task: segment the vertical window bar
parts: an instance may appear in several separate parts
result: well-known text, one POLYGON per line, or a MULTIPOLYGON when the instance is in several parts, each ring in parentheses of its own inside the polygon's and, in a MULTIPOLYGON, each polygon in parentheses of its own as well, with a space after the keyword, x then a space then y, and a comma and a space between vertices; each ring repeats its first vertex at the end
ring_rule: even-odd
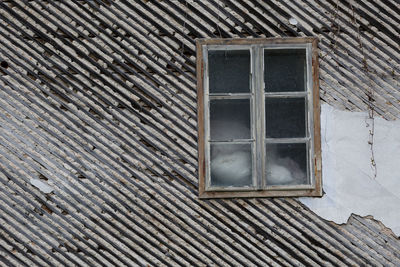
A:
POLYGON ((312 68, 313 70, 312 61, 312 45, 310 42, 306 47, 306 57, 307 89, 307 117, 307 121, 308 137, 311 137, 307 143, 308 153, 308 159, 307 174, 310 180, 310 183, 313 187, 315 184, 315 174, 313 170, 314 154, 314 133, 313 114, 314 110, 313 103, 313 81, 312 68))
POLYGON ((210 180, 211 175, 210 160, 210 116, 209 112, 210 112, 209 89, 209 73, 208 68, 209 70, 208 61, 208 48, 207 46, 203 46, 203 53, 204 79, 203 83, 204 89, 204 110, 205 126, 204 130, 205 146, 205 165, 206 165, 205 169, 206 175, 205 183, 205 187, 207 190, 210 186, 211 181, 210 180))
POLYGON ((263 55, 261 46, 252 46, 252 52, 254 55, 254 59, 252 64, 254 71, 254 79, 254 91, 255 107, 254 112, 255 116, 256 146, 255 156, 256 164, 256 173, 257 179, 256 188, 259 190, 263 189, 265 184, 264 179, 264 153, 263 149, 264 143, 264 121, 263 123, 264 115, 264 93, 262 90, 263 77, 262 66, 263 64, 262 53, 263 55))
POLYGON ((257 108, 257 104, 255 96, 256 90, 256 86, 255 79, 257 75, 255 72, 256 72, 256 67, 254 66, 254 62, 257 57, 255 56, 253 47, 250 47, 250 78, 251 108, 251 127, 252 137, 254 141, 252 143, 252 166, 253 170, 252 174, 253 182, 253 187, 258 188, 258 184, 257 182, 258 178, 258 174, 257 151, 258 150, 257 145, 257 122, 256 124, 257 114, 256 116, 255 111, 257 108))
POLYGON ((260 180, 261 178, 262 182, 262 189, 266 189, 266 157, 265 141, 266 131, 265 110, 265 87, 264 74, 265 70, 264 57, 264 48, 265 47, 261 46, 258 48, 260 61, 259 63, 259 67, 260 73, 259 77, 260 83, 260 105, 259 109, 262 110, 262 118, 260 119, 261 123, 261 133, 260 138, 261 142, 260 149, 262 163, 260 180))
POLYGON ((261 170, 262 172, 260 177, 262 178, 262 187, 264 190, 267 186, 266 164, 265 164, 267 156, 266 153, 265 137, 266 135, 266 125, 265 118, 266 114, 265 99, 265 86, 266 81, 264 81, 265 66, 264 61, 265 60, 264 55, 265 46, 260 46, 259 49, 259 55, 260 61, 259 65, 260 73, 259 77, 260 83, 260 110, 262 110, 262 117, 260 118, 261 122, 260 121, 261 127, 261 134, 260 139, 262 142, 260 145, 260 157, 262 160, 262 165, 261 170))
MULTIPOLYGON (((310 137, 313 132, 311 128, 310 128, 312 120, 312 111, 310 111, 310 104, 312 108, 312 102, 310 102, 310 98, 312 97, 312 76, 310 70, 310 57, 311 53, 309 44, 306 47, 306 63, 304 75, 305 75, 305 79, 306 93, 307 91, 305 102, 306 133, 306 137, 310 137)), ((306 172, 308 183, 308 184, 313 185, 313 180, 314 180, 313 176, 310 171, 312 166, 311 167, 312 152, 312 148, 313 146, 309 139, 306 144, 307 154, 307 165, 306 172)))

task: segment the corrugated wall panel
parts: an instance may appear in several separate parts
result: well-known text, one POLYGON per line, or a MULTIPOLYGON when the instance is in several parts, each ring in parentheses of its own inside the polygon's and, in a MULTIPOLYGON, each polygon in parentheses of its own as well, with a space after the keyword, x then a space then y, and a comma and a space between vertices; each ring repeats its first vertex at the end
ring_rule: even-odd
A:
POLYGON ((0 1, 0 209, 0 264, 7 266, 179 266, 273 266, 366 266, 399 266, 399 240, 379 222, 354 215, 345 226, 339 226, 323 220, 293 199, 198 200, 197 195, 197 148, 195 54, 194 38, 249 38, 283 36, 319 36, 321 99, 337 107, 353 110, 371 109, 387 119, 399 118, 399 5, 393 1, 258 1, 254 0, 160 1, 95 0, 85 1, 21 1, 0 1), (45 194, 31 183, 48 183, 54 191, 45 194), (291 25, 288 18, 295 18, 299 24, 291 25))

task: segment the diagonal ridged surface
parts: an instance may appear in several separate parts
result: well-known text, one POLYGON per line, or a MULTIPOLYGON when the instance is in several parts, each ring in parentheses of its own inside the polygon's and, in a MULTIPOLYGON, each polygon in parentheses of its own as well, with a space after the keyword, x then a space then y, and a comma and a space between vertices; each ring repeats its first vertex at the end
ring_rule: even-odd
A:
POLYGON ((320 76, 322 100, 338 107, 354 110, 366 110, 370 104, 378 114, 388 119, 399 118, 399 5, 392 1, 364 1, 360 3, 345 1, 184 1, 99 1, 21 1, 0 1, 0 209, 0 264, 8 266, 80 266, 193 265, 252 266, 278 265, 289 266, 313 265, 332 266, 370 265, 381 266, 400 265, 398 240, 382 225, 368 218, 352 216, 347 225, 338 226, 321 219, 292 199, 197 200, 197 162, 195 52, 194 38, 270 37, 277 36, 318 36, 320 40, 320 76), (30 179, 40 179, 55 188, 51 194, 44 194, 30 183, 30 179), (292 16, 298 21, 296 28, 287 22, 292 16))

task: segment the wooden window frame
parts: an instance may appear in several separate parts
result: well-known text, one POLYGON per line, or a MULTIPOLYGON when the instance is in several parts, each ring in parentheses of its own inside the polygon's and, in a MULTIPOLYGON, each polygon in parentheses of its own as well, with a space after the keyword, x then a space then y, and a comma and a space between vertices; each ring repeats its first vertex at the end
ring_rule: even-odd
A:
MULTIPOLYGON (((318 65, 318 39, 315 37, 299 37, 294 38, 268 38, 246 39, 196 39, 197 59, 197 82, 198 104, 198 148, 199 198, 225 198, 248 197, 299 197, 303 196, 316 197, 322 196, 322 175, 320 125, 319 82, 318 65), (207 137, 207 125, 209 112, 208 107, 209 100, 208 89, 205 82, 206 77, 205 75, 207 64, 207 60, 204 56, 210 47, 214 50, 219 48, 232 50, 245 47, 250 49, 250 53, 254 56, 252 51, 256 51, 251 47, 262 47, 257 51, 263 51, 272 47, 281 48, 306 48, 308 60, 307 61, 307 90, 305 93, 308 105, 306 109, 308 116, 310 141, 311 146, 308 159, 308 168, 311 181, 311 185, 273 186, 262 189, 220 189, 207 190, 206 185, 206 180, 209 163, 207 157, 208 142, 207 137)), ((265 163, 261 163, 263 169, 258 162, 252 164, 259 176, 261 171, 264 171, 265 163)), ((255 141, 257 147, 258 145, 257 140, 265 138, 259 136, 260 129, 255 129, 255 141)), ((252 67, 261 65, 259 64, 260 57, 255 57, 251 61, 252 67)), ((253 87, 258 88, 262 85, 257 82, 260 78, 252 78, 253 87)), ((259 93, 262 89, 256 89, 251 94, 256 95, 253 99, 260 99, 259 93)), ((263 70, 259 70, 255 69, 253 75, 263 75, 263 70)), ((251 113, 258 112, 254 108, 251 113)), ((256 157, 257 162, 261 160, 256 157)), ((260 107, 258 103, 254 105, 260 107)))

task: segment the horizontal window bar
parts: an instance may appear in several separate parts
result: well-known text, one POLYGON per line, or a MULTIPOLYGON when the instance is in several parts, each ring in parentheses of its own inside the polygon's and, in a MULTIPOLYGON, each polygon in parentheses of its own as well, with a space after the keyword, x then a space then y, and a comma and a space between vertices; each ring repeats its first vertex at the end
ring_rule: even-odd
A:
POLYGON ((252 94, 248 93, 244 94, 210 94, 209 97, 211 100, 218 99, 247 99, 252 97, 252 94))
POLYGON ((266 50, 281 49, 306 49, 309 44, 307 43, 300 43, 298 44, 267 44, 262 46, 262 48, 266 50))
POLYGON ((303 184, 305 185, 290 185, 292 186, 286 185, 277 185, 269 186, 267 184, 264 190, 294 190, 292 191, 296 190, 313 189, 314 189, 314 185, 309 185, 303 184))
POLYGON ((211 186, 207 188, 207 191, 253 191, 257 189, 256 187, 252 186, 247 186, 239 187, 229 186, 225 187, 221 186, 211 186))
POLYGON ((245 45, 234 44, 230 45, 207 45, 207 50, 241 50, 250 50, 252 46, 253 45, 245 45))
MULTIPOLYGON (((297 190, 314 189, 314 185, 309 185, 303 184, 305 185, 290 185, 292 186, 284 185, 280 185, 268 186, 268 185, 262 190, 275 190, 273 191, 280 190, 293 190, 293 191, 297 190)), ((213 191, 252 191, 257 190, 257 188, 253 186, 245 186, 241 187, 229 186, 226 187, 222 186, 211 186, 206 190, 213 191)))
POLYGON ((268 93, 264 93, 265 97, 277 97, 281 98, 298 97, 303 97, 307 96, 308 92, 304 91, 306 92, 280 92, 268 93))
POLYGON ((267 138, 265 139, 265 143, 305 143, 311 140, 311 138, 310 137, 307 137, 303 138, 267 138))
POLYGON ((220 141, 222 140, 217 141, 209 140, 210 143, 215 144, 228 144, 226 143, 233 144, 242 144, 251 143, 255 141, 254 139, 241 139, 239 140, 226 140, 220 141))

